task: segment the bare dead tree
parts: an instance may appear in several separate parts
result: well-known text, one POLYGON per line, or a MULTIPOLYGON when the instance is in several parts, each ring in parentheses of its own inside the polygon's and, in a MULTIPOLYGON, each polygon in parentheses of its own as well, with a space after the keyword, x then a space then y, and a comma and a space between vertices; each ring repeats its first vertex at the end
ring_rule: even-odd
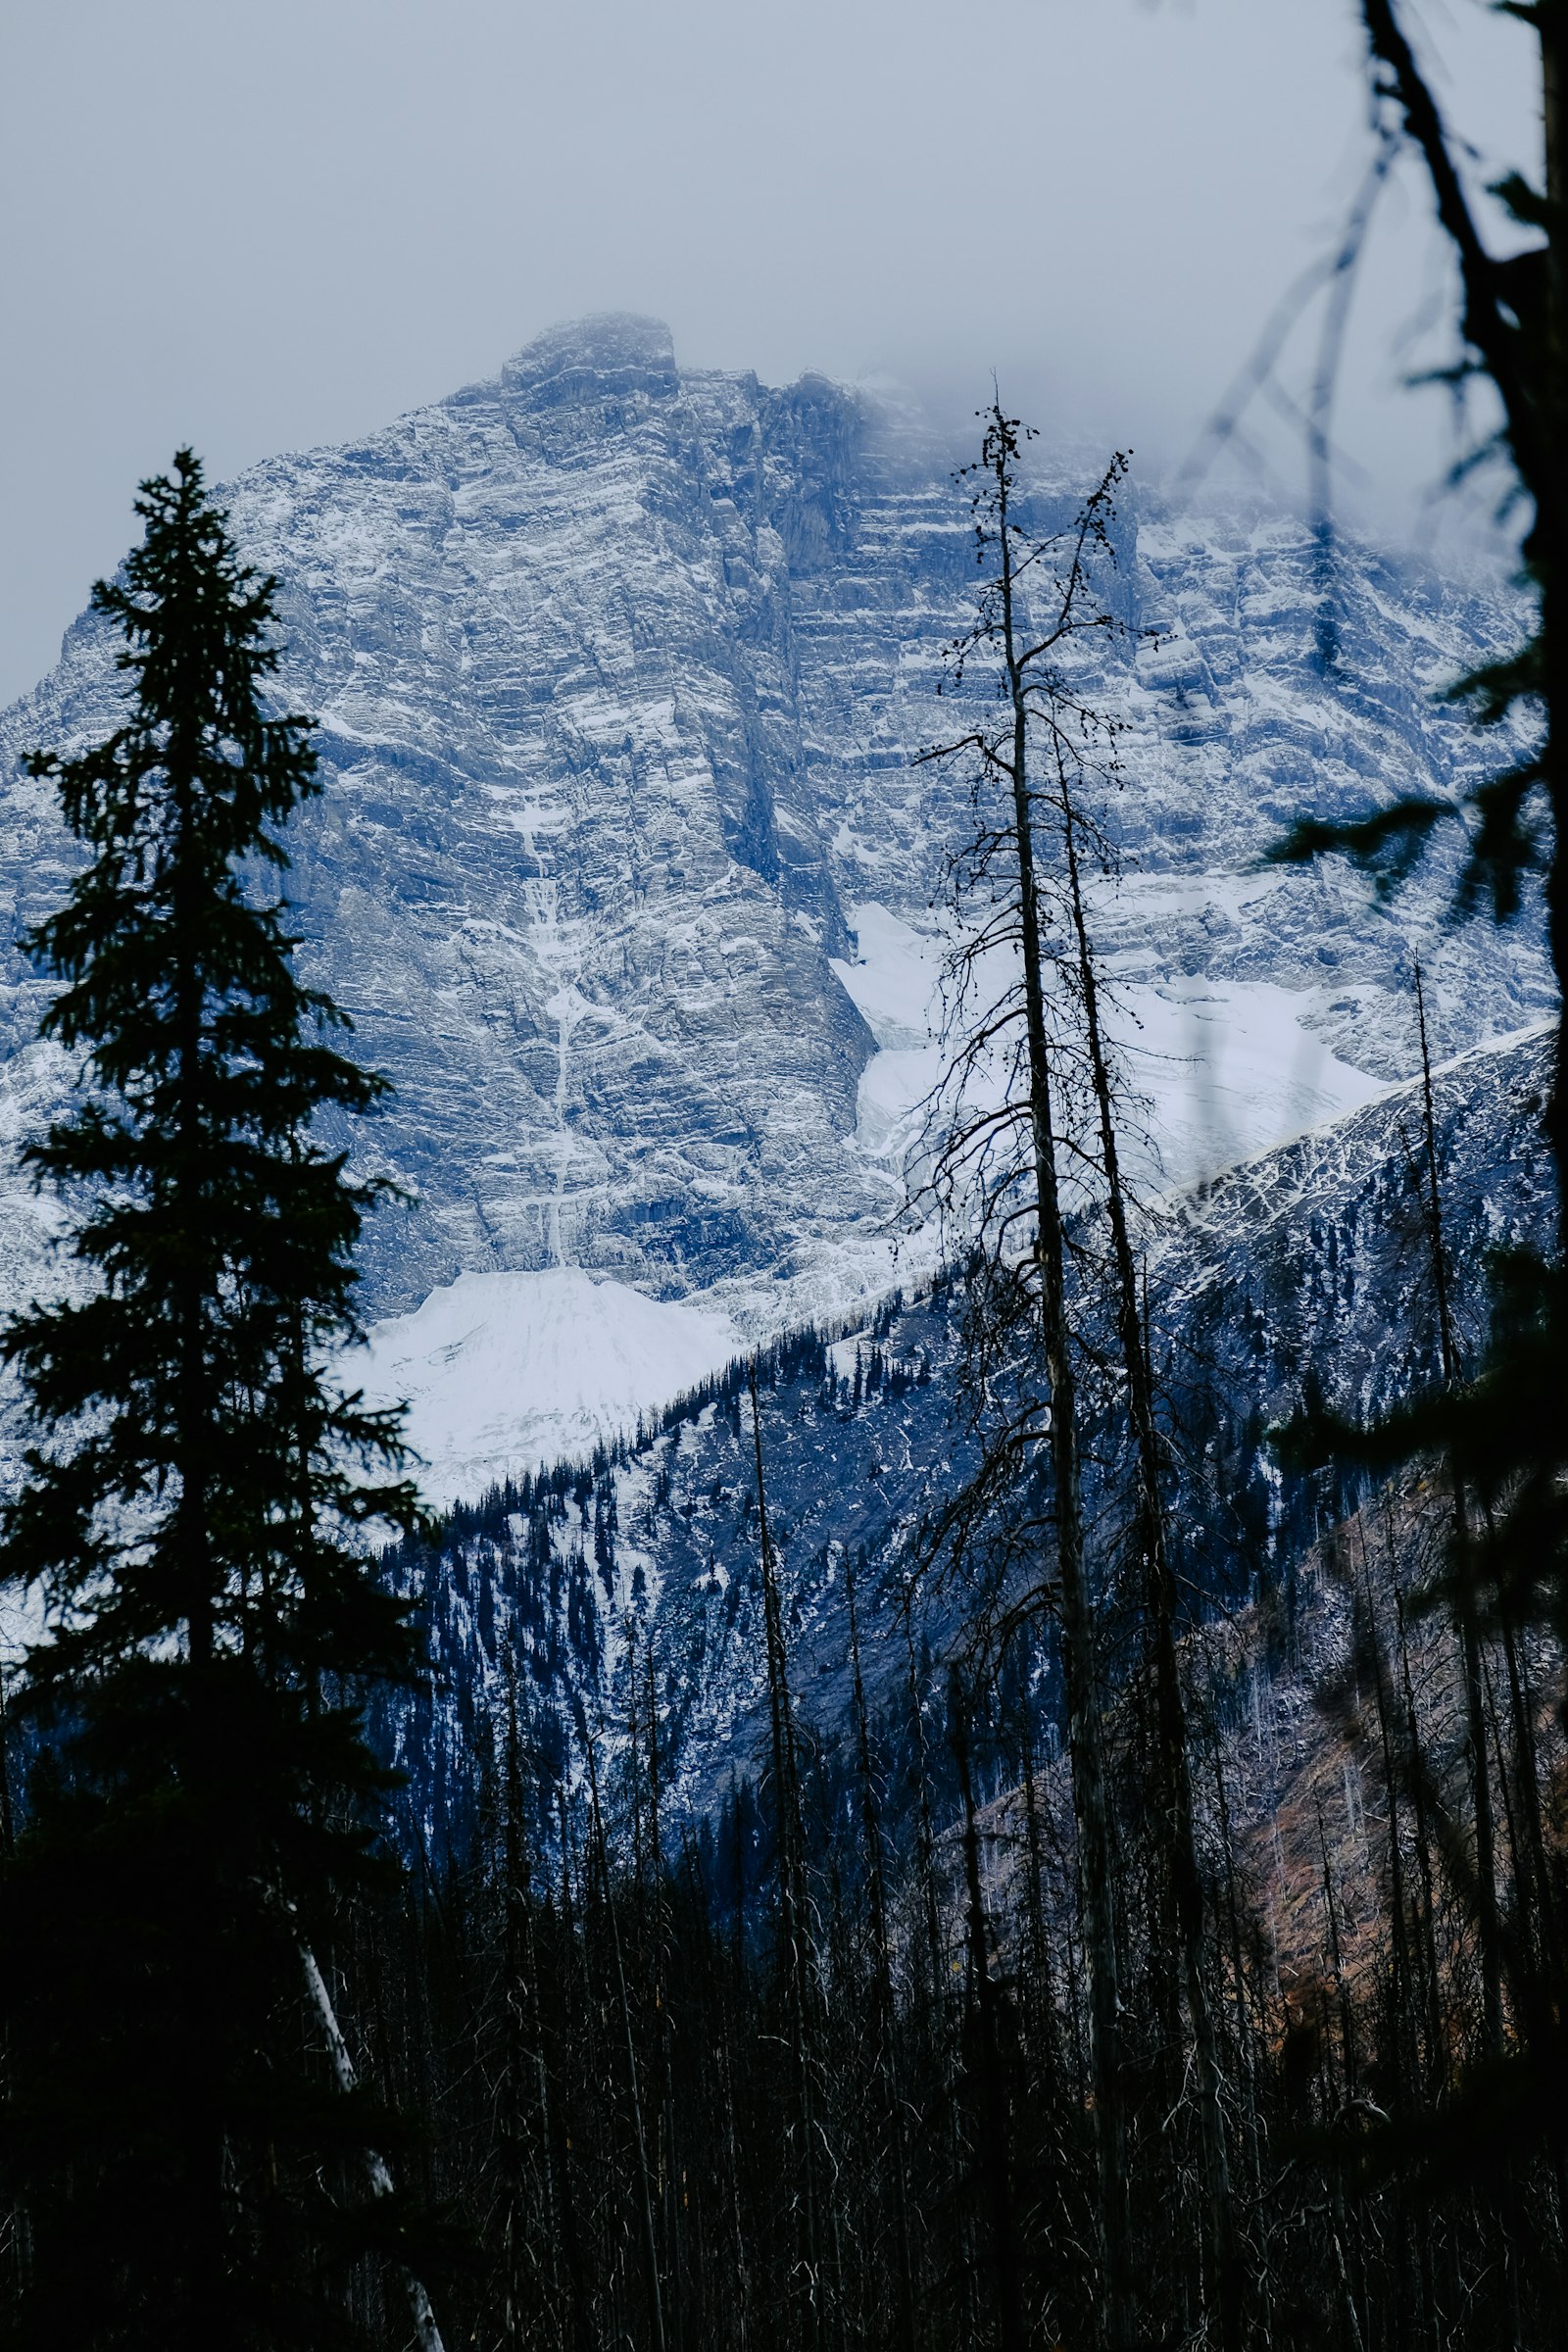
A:
POLYGON ((629 2098, 633 2120, 641 2230, 654 2352, 665 2352, 666 2339, 658 2239, 654 2214, 654 2192, 645 2123, 645 2113, 614 1893, 611 1881, 607 1841, 601 1808, 596 1756, 592 1740, 587 1748, 593 1850, 610 1929, 615 1986, 625 2053, 629 2098))
MULTIPOLYGON (((974 669, 988 668, 995 689, 985 715, 924 759, 967 762, 972 770, 975 833, 959 868, 959 921, 970 913, 952 963, 952 1004, 962 1038, 949 1071, 955 1116, 933 1181, 946 1207, 972 1210, 993 1276, 1036 1320, 1046 1375, 1046 1397, 1025 1403, 991 1455, 994 1485, 1043 1449, 1050 1462, 1054 1575, 1048 1587, 1060 1625, 1087 1972, 1099 2195, 1101 2333, 1112 2352, 1132 2340, 1120 1974, 1114 1901, 1115 1867, 1082 1492, 1080 1406, 1070 1307, 1064 1164, 1074 1146, 1062 1120, 1064 1041, 1049 1000, 1047 927, 1051 883, 1044 865, 1042 779, 1034 760, 1043 705, 1058 726, 1071 707, 1090 714, 1065 666, 1085 636, 1104 635, 1113 624, 1093 590, 1094 558, 1109 554, 1108 530, 1126 459, 1117 455, 1066 532, 1031 540, 1016 513, 1024 429, 996 399, 985 414, 981 457, 968 470, 978 561, 987 568, 972 628, 951 650, 950 682, 961 694, 974 669), (1000 959, 1006 977, 994 994, 987 988, 987 965, 1000 959), (1006 1074, 998 1100, 986 1101, 999 1069, 1006 1074)), ((1036 1608, 1049 1581, 1037 1578, 1036 1608)))
POLYGON ((978 1830, 966 1698, 956 1667, 950 1678, 949 1733, 958 1775, 962 1808, 968 1972, 974 2026, 979 2115, 978 2157, 990 2226, 992 2266, 996 2281, 999 2352, 1023 2352, 1028 2340, 1022 2296, 1018 2236, 1011 2174, 1008 2089, 998 2025, 998 1989, 993 1973, 990 1933, 981 1884, 978 1830))
POLYGON ((779 1944, 797 2096, 797 2192, 801 2222, 802 2260, 813 2335, 820 2352, 830 2339, 821 2246, 821 2198, 818 2182, 816 2107, 811 2047, 815 1966, 808 1916, 800 1768, 794 1709, 790 1692, 777 1566, 767 1509, 759 1388, 755 1359, 748 1363, 759 1517, 759 1549, 762 1585, 773 1788, 778 1848, 779 1944))

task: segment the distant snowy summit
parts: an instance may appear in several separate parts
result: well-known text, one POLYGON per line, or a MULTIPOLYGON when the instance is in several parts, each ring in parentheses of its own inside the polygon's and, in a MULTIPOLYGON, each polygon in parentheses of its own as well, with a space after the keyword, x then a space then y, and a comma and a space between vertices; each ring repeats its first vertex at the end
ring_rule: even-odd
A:
MULTIPOLYGON (((910 760, 952 727, 936 685, 974 590, 972 541, 949 453, 909 410, 811 377, 778 390, 749 374, 681 370, 662 325, 618 315, 553 329, 480 383, 347 447, 271 459, 227 491, 241 546, 280 579, 286 704, 318 714, 327 792, 297 828, 294 884, 308 972, 353 1013, 359 1054, 391 1074, 398 1094, 361 1152, 417 1198, 379 1218, 367 1254, 368 1311, 395 1318, 465 1279, 578 1271, 666 1302, 721 1288, 717 1312, 747 1329, 840 1302, 890 1279, 886 1219, 916 1104, 933 1072, 934 892, 965 815, 962 778, 910 760)), ((1444 869, 1386 909, 1343 872, 1260 873, 1256 856, 1303 805, 1334 814, 1413 787, 1453 792, 1474 775, 1484 747, 1434 690, 1514 632, 1508 604, 1347 544, 1335 577, 1339 670, 1320 674, 1313 547, 1298 521, 1239 507, 1177 514, 1136 488, 1122 514, 1119 583, 1131 633, 1108 657, 1103 691, 1123 722, 1123 781, 1105 817, 1124 847, 1129 877, 1096 911, 1134 1069, 1174 1181, 1345 1110, 1410 1067, 1409 946, 1423 947, 1443 1052, 1516 1030, 1551 1002, 1536 937, 1443 931, 1444 869)), ((119 689, 102 626, 84 615, 43 684, 0 719, 0 889, 7 906, 0 968, 0 1139, 45 1108, 59 1071, 31 1047, 41 992, 10 943, 62 892, 70 859, 48 792, 18 772, 30 745, 75 746, 111 727, 119 689)), ((24 1283, 43 1244, 13 1185, 7 1261, 24 1283)), ((1067 514, 1074 483, 1045 453, 1035 507, 1043 524, 1067 514)))

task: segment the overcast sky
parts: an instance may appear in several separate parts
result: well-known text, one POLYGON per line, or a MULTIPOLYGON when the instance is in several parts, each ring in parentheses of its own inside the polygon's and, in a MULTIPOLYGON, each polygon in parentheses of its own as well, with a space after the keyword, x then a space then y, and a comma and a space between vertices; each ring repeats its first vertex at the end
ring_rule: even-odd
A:
MULTIPOLYGON (((1358 32, 1348 0, 0 0, 0 703, 41 674, 95 573, 112 566, 133 536, 132 485, 189 438, 219 478, 272 451, 342 439, 484 374, 548 323, 597 309, 631 308, 667 318, 682 363, 754 368, 767 380, 894 373, 953 412, 984 398, 990 371, 1048 427, 1105 446, 1132 440, 1152 471, 1179 461, 1290 280, 1332 236, 1368 155, 1358 32)), ((1389 201, 1364 275, 1343 399, 1343 437, 1371 479, 1346 495, 1404 520, 1446 452, 1442 396, 1399 393, 1400 332, 1446 283, 1416 179, 1389 201)), ((1535 162, 1530 35, 1469 0, 1419 0, 1440 81, 1485 159, 1535 162)))

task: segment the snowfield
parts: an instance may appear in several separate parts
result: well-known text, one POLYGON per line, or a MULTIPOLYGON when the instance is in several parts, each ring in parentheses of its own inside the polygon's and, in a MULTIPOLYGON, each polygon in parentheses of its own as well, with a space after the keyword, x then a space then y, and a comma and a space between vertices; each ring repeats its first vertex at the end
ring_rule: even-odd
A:
POLYGON ((742 1333, 726 1314, 691 1301, 662 1301, 575 1267, 532 1273, 467 1274, 432 1293, 415 1313, 374 1325, 366 1349, 346 1360, 345 1373, 376 1404, 408 1403, 407 1436, 418 1456, 420 1489, 436 1506, 482 1494, 489 1485, 558 1460, 588 1457, 602 1440, 636 1432, 637 1422, 727 1362, 744 1345, 742 1333))

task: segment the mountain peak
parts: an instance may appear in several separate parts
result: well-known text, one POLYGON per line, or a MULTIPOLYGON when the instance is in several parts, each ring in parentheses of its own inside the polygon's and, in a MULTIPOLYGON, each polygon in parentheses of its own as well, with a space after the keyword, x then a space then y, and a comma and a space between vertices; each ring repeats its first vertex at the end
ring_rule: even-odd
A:
POLYGON ((559 324, 545 331, 505 364, 500 376, 503 390, 532 408, 578 406, 588 399, 618 398, 639 394, 656 398, 673 397, 679 385, 670 330, 662 321, 630 313, 602 313, 559 324))
MULTIPOLYGON (((325 790, 290 840, 303 967, 355 1014, 358 1049, 399 1091, 365 1147, 418 1206, 375 1219, 364 1249, 367 1313, 387 1320, 466 1275, 534 1276, 572 1264, 670 1300, 703 1292, 745 1329, 792 1314, 829 1316, 888 1266, 882 1234, 940 1057, 934 1001, 945 861, 973 822, 966 778, 914 757, 953 728, 941 649, 973 623, 973 537, 944 453, 901 422, 862 432, 858 397, 809 377, 782 390, 716 368, 679 374, 665 326, 619 313, 558 325, 479 383, 344 449, 270 460, 224 492, 246 559, 277 576, 286 707, 316 712, 325 790)), ((1102 809, 1132 871, 1095 915, 1126 1009, 1130 1082, 1159 1107, 1160 1187, 1262 1148, 1407 1073, 1413 1052, 1407 934, 1426 947, 1429 1019, 1442 1054, 1516 1029, 1553 1002, 1538 929, 1460 935, 1440 923, 1451 875, 1439 858, 1392 912, 1341 869, 1252 870, 1305 800, 1332 818, 1412 787, 1449 795, 1483 757, 1468 721, 1430 692, 1514 642, 1516 608, 1420 581, 1347 540, 1335 569, 1342 667, 1331 683, 1315 665, 1316 549, 1298 521, 1129 515, 1122 582, 1127 637, 1106 644, 1096 688, 1121 722, 1122 784, 1102 809)), ((0 737, 0 1305, 32 1280, 32 1200, 14 1159, 43 983, 11 942, 58 905, 74 866, 51 795, 21 766, 34 742, 76 750, 119 724, 121 682, 96 620, 0 737)))

